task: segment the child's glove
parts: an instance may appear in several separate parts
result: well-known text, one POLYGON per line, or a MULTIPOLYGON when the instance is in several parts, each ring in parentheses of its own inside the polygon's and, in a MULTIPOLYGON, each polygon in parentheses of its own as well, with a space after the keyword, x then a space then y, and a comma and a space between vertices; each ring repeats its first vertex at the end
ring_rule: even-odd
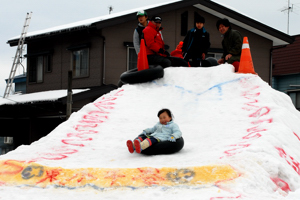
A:
POLYGON ((168 141, 172 142, 176 142, 176 138, 172 135, 171 135, 168 140, 168 141))

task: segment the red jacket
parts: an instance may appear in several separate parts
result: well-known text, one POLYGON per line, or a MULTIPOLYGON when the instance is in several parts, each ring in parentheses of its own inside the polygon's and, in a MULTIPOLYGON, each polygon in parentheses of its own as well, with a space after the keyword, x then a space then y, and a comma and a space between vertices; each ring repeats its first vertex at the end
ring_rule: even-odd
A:
POLYGON ((160 30, 162 30, 162 28, 160 29, 158 28, 150 21, 146 27, 143 31, 144 35, 144 39, 146 47, 146 51, 147 55, 151 55, 156 54, 164 56, 166 56, 159 53, 158 52, 160 48, 164 49, 164 42, 161 36, 160 30))

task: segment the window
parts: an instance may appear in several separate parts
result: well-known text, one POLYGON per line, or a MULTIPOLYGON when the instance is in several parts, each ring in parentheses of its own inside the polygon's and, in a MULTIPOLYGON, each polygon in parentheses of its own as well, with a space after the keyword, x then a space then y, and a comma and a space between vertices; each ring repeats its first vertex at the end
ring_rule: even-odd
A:
POLYGON ((83 48, 85 49, 76 50, 72 51, 72 61, 73 77, 77 78, 81 77, 85 77, 89 75, 89 49, 87 48, 83 48))
POLYGON ((127 68, 128 70, 132 69, 137 68, 137 58, 138 58, 135 50, 134 47, 127 47, 127 68))
POLYGON ((212 57, 218 60, 221 59, 221 58, 223 54, 222 53, 218 53, 208 52, 206 56, 207 57, 212 57))
POLYGON ((4 144, 12 144, 13 142, 13 137, 4 137, 4 144))
POLYGON ((185 36, 187 34, 188 28, 188 11, 185 11, 185 12, 181 14, 181 36, 185 36))
POLYGON ((29 83, 36 83, 43 82, 43 78, 44 70, 45 68, 46 72, 51 72, 50 55, 36 55, 34 56, 29 56, 29 64, 28 71, 29 83))
POLYGON ((296 109, 300 110, 300 91, 288 91, 288 95, 291 97, 292 101, 296 108, 296 109))

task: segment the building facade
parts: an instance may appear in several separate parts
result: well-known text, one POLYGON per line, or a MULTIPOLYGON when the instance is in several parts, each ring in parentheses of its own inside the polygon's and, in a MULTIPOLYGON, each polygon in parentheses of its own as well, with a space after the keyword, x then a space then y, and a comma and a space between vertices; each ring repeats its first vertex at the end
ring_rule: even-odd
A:
MULTIPOLYGON (((136 15, 136 11, 130 11, 126 14, 118 14, 100 17, 96 19, 87 20, 69 25, 56 27, 46 31, 40 31, 37 33, 29 33, 25 41, 27 45, 27 83, 26 87, 27 93, 59 89, 66 89, 68 85, 68 71, 73 70, 73 88, 84 88, 109 84, 117 85, 120 75, 125 71, 136 66, 137 57, 132 44, 133 32, 137 24, 136 15)), ((169 52, 174 51, 179 42, 183 40, 188 30, 194 27, 194 17, 196 13, 203 16, 206 20, 205 27, 210 34, 211 47, 208 55, 219 59, 222 53, 222 48, 221 44, 222 38, 216 27, 217 20, 221 18, 228 18, 233 28, 241 32, 242 36, 247 36, 249 41, 255 70, 264 81, 271 83, 271 50, 274 45, 283 45, 291 43, 293 40, 290 36, 269 27, 230 9, 208 0, 185 0, 154 7, 150 7, 146 10, 149 16, 158 15, 162 16, 163 37, 167 48, 169 52)), ((17 44, 18 38, 7 41, 12 46, 17 44)))
POLYGON ((295 40, 292 44, 276 47, 274 47, 272 55, 273 59, 272 69, 273 79, 272 85, 274 89, 275 89, 288 94, 291 97, 292 101, 297 109, 300 110, 300 35, 295 35, 295 40))

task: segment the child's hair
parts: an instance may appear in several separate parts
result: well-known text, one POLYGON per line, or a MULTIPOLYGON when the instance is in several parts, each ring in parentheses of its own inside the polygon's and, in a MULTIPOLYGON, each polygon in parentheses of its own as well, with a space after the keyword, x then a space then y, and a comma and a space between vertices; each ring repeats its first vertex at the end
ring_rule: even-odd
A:
POLYGON ((158 113, 157 116, 159 117, 162 113, 166 112, 171 119, 173 119, 173 115, 169 109, 163 108, 165 109, 161 109, 158 113))

